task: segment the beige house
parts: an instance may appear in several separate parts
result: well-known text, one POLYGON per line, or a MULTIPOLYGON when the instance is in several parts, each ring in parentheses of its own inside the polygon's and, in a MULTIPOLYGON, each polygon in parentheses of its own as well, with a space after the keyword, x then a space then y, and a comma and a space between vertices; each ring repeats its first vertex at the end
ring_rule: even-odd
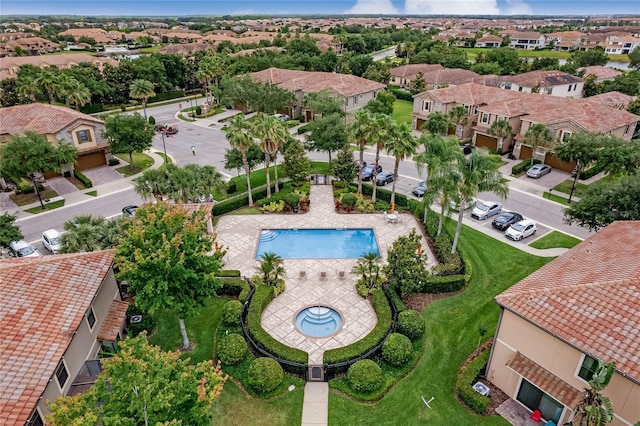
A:
POLYGON ((60 396, 74 394, 93 381, 101 369, 97 354, 102 347, 112 347, 122 336, 126 318, 127 303, 121 301, 121 295, 113 273, 113 251, 96 252, 13 259, 0 261, 0 328, 4 346, 0 354, 0 423, 10 425, 41 425, 49 411, 46 404, 60 396))
POLYGON ((90 63, 96 66, 99 70, 103 70, 105 64, 109 64, 114 67, 118 67, 118 61, 110 58, 104 58, 96 57, 83 53, 65 53, 65 54, 42 56, 10 57, 3 58, 0 62, 0 80, 17 77, 20 67, 24 65, 32 65, 43 68, 54 66, 60 69, 69 69, 81 63, 90 63))
POLYGON ((405 88, 409 88, 412 81, 416 79, 416 77, 419 73, 426 74, 436 70, 444 69, 441 64, 409 64, 396 67, 390 69, 390 85, 399 86, 405 88))
POLYGON ((273 84, 281 88, 293 92, 295 96, 295 104, 290 107, 289 114, 292 118, 304 114, 306 121, 311 121, 314 113, 303 106, 304 94, 318 92, 327 89, 335 93, 339 97, 345 100, 345 113, 352 113, 361 108, 377 96, 377 94, 387 88, 384 84, 352 75, 321 72, 313 72, 271 68, 251 74, 252 78, 261 82, 273 84))
MULTIPOLYGON (((424 92, 414 96, 413 115, 413 125, 418 131, 432 112, 441 112, 447 114, 456 106, 463 106, 469 113, 468 122, 455 131, 461 140, 471 140, 475 146, 511 151, 518 158, 524 159, 531 158, 534 154, 529 146, 524 144, 525 134, 531 125, 540 123, 548 127, 557 141, 566 139, 572 134, 581 130, 614 135, 628 141, 632 139, 640 120, 640 116, 607 105, 607 97, 597 97, 577 99, 541 95, 508 90, 471 83, 458 86, 424 92), (496 120, 507 120, 512 128, 512 134, 506 137, 500 147, 498 138, 489 135, 489 129, 496 120)), ((549 152, 553 147, 539 147, 534 156, 555 168, 571 172, 574 164, 562 162, 549 152)))
POLYGON ((611 398, 615 413, 611 426, 629 426, 640 420, 640 307, 640 221, 618 221, 606 227, 496 297, 501 313, 487 369, 487 379, 529 411, 540 410, 544 419, 560 425, 570 421, 598 361, 616 363, 616 372, 603 394, 611 398))
POLYGON ((529 32, 517 32, 510 34, 510 42, 509 47, 519 49, 532 50, 536 48, 542 48, 546 47, 546 40, 544 35, 540 33, 531 31, 529 32))
POLYGON ((110 154, 108 141, 102 136, 105 129, 103 121, 86 114, 81 113, 69 108, 39 103, 34 103, 10 107, 0 108, 0 144, 15 135, 23 135, 27 130, 46 136, 51 143, 57 144, 59 140, 71 143, 76 147, 78 155, 75 165, 65 170, 82 170, 106 164, 110 154))
POLYGON ((495 35, 489 34, 476 40, 475 47, 491 48, 495 48, 500 47, 503 41, 501 37, 495 35))

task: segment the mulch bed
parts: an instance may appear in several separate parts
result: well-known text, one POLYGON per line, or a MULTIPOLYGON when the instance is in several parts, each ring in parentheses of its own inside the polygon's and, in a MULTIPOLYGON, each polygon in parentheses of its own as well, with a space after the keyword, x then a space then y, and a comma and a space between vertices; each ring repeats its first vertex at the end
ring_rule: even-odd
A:
POLYGON ((403 302, 407 308, 421 312, 425 309, 428 305, 437 300, 456 295, 464 291, 466 287, 462 289, 454 292, 432 294, 428 294, 424 293, 416 294, 403 298, 403 302))

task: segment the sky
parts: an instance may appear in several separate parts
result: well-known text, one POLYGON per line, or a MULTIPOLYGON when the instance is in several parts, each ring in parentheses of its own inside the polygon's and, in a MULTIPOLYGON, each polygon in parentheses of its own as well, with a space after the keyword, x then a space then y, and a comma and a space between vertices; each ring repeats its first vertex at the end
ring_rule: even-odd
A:
POLYGON ((520 14, 551 15, 590 15, 629 14, 640 15, 640 1, 636 0, 314 0, 236 0, 232 1, 212 0, 175 0, 171 1, 157 0, 77 0, 71 1, 49 0, 0 0, 0 16, 16 14, 43 15, 90 15, 131 16, 240 15, 256 14, 261 15, 348 14, 392 14, 431 15, 436 14, 459 15, 509 15, 520 14))

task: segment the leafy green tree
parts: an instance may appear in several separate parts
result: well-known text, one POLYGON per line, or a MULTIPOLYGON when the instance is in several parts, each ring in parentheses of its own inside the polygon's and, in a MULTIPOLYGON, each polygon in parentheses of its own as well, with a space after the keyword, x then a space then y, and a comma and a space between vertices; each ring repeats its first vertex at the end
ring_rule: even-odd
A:
POLYGON ((631 113, 636 115, 640 115, 640 98, 636 98, 635 100, 631 101, 628 105, 626 110, 631 113))
POLYGON ((606 65, 606 63, 610 61, 610 57, 605 53, 603 48, 599 47, 598 47, 584 51, 574 51, 571 55, 569 62, 577 68, 598 65, 606 65))
POLYGON ((629 60, 629 67, 637 70, 640 69, 640 46, 637 46, 633 51, 628 54, 629 60))
POLYGON ((611 182, 599 181, 592 183, 578 201, 572 202, 564 212, 564 221, 568 224, 575 223, 592 231, 596 231, 617 220, 640 220, 640 184, 640 175, 636 174, 630 175, 625 174, 611 182))
POLYGON ((409 83, 409 90, 412 95, 413 95, 424 92, 426 89, 426 82, 424 78, 424 74, 421 71, 417 73, 415 78, 409 83))
POLYGON ((252 146, 256 146, 249 132, 249 125, 245 120, 243 114, 238 114, 229 120, 229 124, 225 135, 231 146, 240 151, 247 184, 249 206, 253 206, 252 192, 250 180, 250 176, 251 170, 247 154, 252 146))
POLYGON ((518 54, 515 50, 508 47, 501 47, 499 48, 490 49, 485 56, 484 63, 491 62, 499 64, 503 75, 514 74, 517 72, 519 58, 518 54))
POLYGON ((131 83, 130 88, 129 97, 136 99, 141 99, 142 101, 143 108, 145 120, 147 119, 146 109, 146 105, 149 98, 155 96, 154 85, 149 81, 141 79, 136 79, 131 83))
POLYGON ((54 426, 75 425, 117 424, 122 425, 208 425, 212 423, 211 407, 213 402, 221 393, 227 377, 218 366, 214 366, 211 360, 192 365, 188 359, 181 359, 179 352, 163 351, 159 347, 149 345, 145 335, 141 334, 133 338, 129 337, 119 343, 115 356, 101 360, 103 369, 96 382, 87 392, 72 396, 63 396, 50 403, 51 412, 47 417, 47 423, 54 426))
POLYGON ((262 275, 264 283, 268 285, 275 286, 280 278, 286 278, 286 272, 283 263, 283 259, 278 255, 272 252, 265 252, 260 257, 260 265, 256 268, 262 275))
POLYGON ((609 397, 602 395, 602 392, 609 383, 615 372, 615 363, 611 362, 606 364, 599 360, 598 365, 593 376, 588 382, 590 387, 585 389, 584 398, 574 410, 574 416, 571 424, 575 426, 600 426, 613 421, 614 417, 614 410, 613 405, 609 397))
POLYGON ((343 117, 339 114, 334 113, 316 120, 308 124, 307 128, 310 134, 307 138, 306 143, 307 149, 317 151, 327 152, 329 157, 329 164, 332 160, 331 153, 338 150, 347 142, 347 132, 343 117))
POLYGON ((287 109, 294 100, 294 94, 290 91, 279 87, 274 84, 257 83, 255 86, 256 91, 253 95, 252 106, 258 111, 268 114, 272 114, 278 111, 287 109))
POLYGON ((448 117, 448 116, 443 113, 439 112, 432 112, 427 118, 424 124, 422 125, 421 130, 425 130, 433 135, 442 135, 444 136, 448 134, 448 131, 451 127, 451 122, 448 117))
POLYGON ((319 114, 324 117, 333 114, 337 114, 344 116, 345 99, 336 95, 336 94, 328 89, 324 89, 321 91, 308 93, 304 95, 303 104, 315 114, 319 114))
POLYGON ((207 233, 206 219, 204 211, 187 212, 181 205, 159 202, 154 204, 142 206, 136 210, 135 218, 123 222, 122 238, 116 250, 115 262, 119 269, 119 278, 127 280, 135 295, 136 305, 151 315, 156 315, 165 309, 177 314, 183 341, 183 349, 188 349, 190 345, 183 319, 192 316, 208 297, 215 296, 220 284, 215 276, 220 270, 225 250, 216 250, 212 255, 215 237, 207 233))
POLYGON ((145 117, 142 117, 138 112, 131 115, 112 115, 107 117, 105 121, 105 128, 104 137, 108 139, 111 150, 115 153, 128 153, 130 160, 130 168, 134 169, 133 152, 141 152, 150 148, 155 134, 155 130, 145 117))
POLYGON ((614 175, 622 173, 631 174, 636 174, 640 169, 640 144, 633 141, 627 141, 621 138, 611 135, 600 135, 600 144, 601 148, 598 152, 597 161, 598 167, 606 173, 614 175))
POLYGON ((410 295, 419 292, 422 288, 429 274, 426 267, 427 256, 424 250, 421 250, 422 240, 421 235, 417 233, 415 229, 412 229, 409 235, 398 237, 393 243, 387 254, 387 265, 382 269, 388 278, 389 285, 403 296, 410 295))
POLYGON ((576 164, 574 180, 570 193, 568 201, 570 204, 576 186, 578 177, 585 167, 592 163, 598 158, 598 154, 603 145, 601 135, 590 132, 583 131, 572 134, 567 141, 556 144, 553 151, 558 158, 563 161, 576 164))
POLYGON ((16 216, 12 215, 5 211, 0 217, 0 247, 7 249, 10 247, 11 242, 16 241, 23 239, 23 235, 19 227, 15 225, 16 216))
POLYGON ((506 199, 509 188, 507 182, 498 170, 498 164, 488 157, 473 151, 469 158, 463 156, 459 157, 456 165, 457 185, 458 192, 456 199, 459 205, 458 220, 451 253, 455 253, 460 234, 464 212, 464 207, 469 200, 480 192, 492 192, 506 199))
MULTIPOLYGON (((224 168, 228 170, 236 169, 239 175, 244 166, 241 151, 235 148, 225 150, 225 161, 224 168)), ((253 143, 249 148, 246 153, 250 173, 260 164, 264 161, 264 155, 257 144, 253 143)))
POLYGON ((77 150, 73 145, 64 141, 58 141, 57 148, 43 135, 28 131, 22 136, 12 136, 7 143, 0 144, 0 156, 1 162, 0 173, 2 177, 14 180, 26 175, 34 181, 34 186, 37 192, 34 176, 40 173, 51 171, 59 172, 63 166, 74 163, 77 155, 77 150))
POLYGON ((462 106, 456 106, 450 111, 448 115, 449 121, 453 124, 455 129, 456 135, 459 139, 462 139, 463 135, 462 129, 459 127, 466 125, 468 121, 469 115, 468 111, 462 106))
MULTIPOLYGON (((275 165, 277 151, 288 137, 288 132, 279 118, 259 113, 253 121, 249 131, 252 136, 260 140, 260 148, 263 152, 265 156, 266 179, 267 187, 267 197, 271 197, 270 166, 271 158, 274 158, 275 165)), ((278 188, 277 167, 276 168, 276 192, 278 192, 278 188)))
POLYGON ((492 74, 497 75, 502 75, 502 68, 499 63, 493 62, 485 62, 481 63, 476 63, 470 67, 472 71, 480 75, 488 75, 492 74))
POLYGON ((311 170, 311 163, 306 154, 302 144, 298 139, 294 139, 288 146, 284 154, 283 170, 286 176, 288 176, 296 186, 297 185, 306 180, 311 170))
POLYGON ((526 132, 524 138, 523 143, 530 146, 532 151, 532 159, 534 159, 538 147, 542 147, 546 148, 550 147, 553 143, 555 139, 552 133, 545 125, 541 123, 537 123, 532 125, 526 132))
POLYGON ((414 136, 412 127, 409 123, 403 122, 396 126, 395 130, 384 144, 384 147, 388 154, 392 155, 395 159, 394 166, 394 179, 392 183, 391 203, 395 203, 395 194, 396 182, 398 179, 398 171, 400 162, 416 153, 419 143, 416 137, 414 136))
POLYGON ((349 144, 345 144, 341 150, 338 153, 335 160, 331 163, 330 170, 333 175, 341 182, 346 184, 354 180, 358 171, 357 165, 353 157, 353 153, 349 144))
POLYGON ((512 127, 508 120, 500 119, 493 122, 486 133, 497 138, 497 145, 498 149, 504 150, 504 140, 511 135, 513 131, 512 127))
POLYGON ((381 92, 377 95, 375 99, 370 100, 364 108, 368 109, 370 111, 374 114, 378 114, 378 113, 390 115, 394 112, 393 111, 394 103, 396 99, 394 94, 390 91, 385 90, 381 92))
POLYGON ((61 246, 60 253, 68 253, 89 252, 114 248, 117 244, 121 233, 120 223, 120 219, 116 218, 108 220, 101 216, 83 215, 79 215, 70 220, 65 222, 63 226, 64 232, 61 237, 61 246))

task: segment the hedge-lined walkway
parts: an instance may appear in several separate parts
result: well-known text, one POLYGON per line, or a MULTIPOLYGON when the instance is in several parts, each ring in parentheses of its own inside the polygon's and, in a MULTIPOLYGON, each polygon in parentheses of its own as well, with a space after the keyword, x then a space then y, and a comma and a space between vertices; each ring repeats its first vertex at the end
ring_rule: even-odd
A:
MULTIPOLYGON (((287 274, 285 292, 274 300, 262 314, 262 327, 277 340, 289 346, 306 351, 309 355, 309 364, 322 364, 322 357, 325 350, 349 345, 367 335, 376 324, 376 317, 370 303, 358 295, 355 289, 356 277, 349 273, 357 259, 288 259, 283 261, 287 274), (332 336, 320 339, 310 338, 297 331, 294 326, 294 316, 303 308, 315 304, 321 304, 338 310, 343 316, 343 328, 332 336), (339 277, 339 271, 345 271, 344 277, 339 277), (300 271, 304 271, 306 276, 300 277, 300 271), (326 272, 326 278, 321 276, 322 272, 326 272)), ((386 223, 382 213, 368 214, 335 214, 332 186, 311 186, 309 213, 302 214, 270 214, 238 216, 230 215, 221 217, 216 226, 217 241, 229 250, 225 258, 226 268, 240 270, 243 275, 250 276, 256 273, 255 267, 260 263, 254 259, 261 230, 279 228, 374 228, 382 260, 386 259, 387 250, 398 236, 408 234, 413 228, 420 229, 412 214, 401 214, 401 222, 394 224, 386 223)), ((428 251, 429 267, 435 264, 435 258, 429 251, 427 243, 423 239, 423 248, 428 251)))

